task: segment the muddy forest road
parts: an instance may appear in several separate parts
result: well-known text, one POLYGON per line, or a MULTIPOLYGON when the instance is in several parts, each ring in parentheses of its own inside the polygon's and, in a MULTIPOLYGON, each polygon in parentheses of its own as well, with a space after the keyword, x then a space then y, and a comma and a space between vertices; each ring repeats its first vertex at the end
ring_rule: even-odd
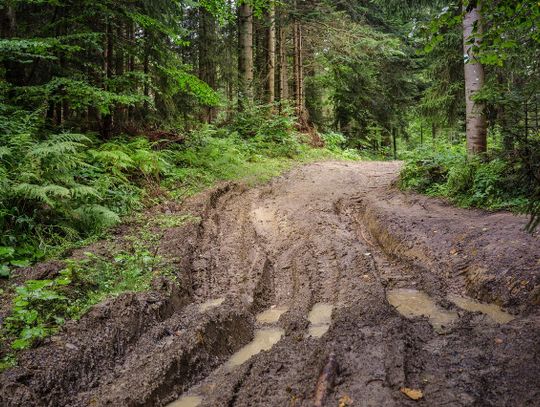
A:
POLYGON ((124 295, 99 306, 44 345, 21 356, 19 367, 1 375, 0 401, 7 406, 368 406, 540 406, 540 238, 523 232, 524 219, 510 214, 457 209, 437 200, 402 193, 391 187, 399 171, 399 163, 357 163, 325 162, 299 167, 263 186, 252 188, 229 184, 196 197, 179 209, 199 215, 201 222, 165 230, 158 251, 177 267, 180 289, 158 281, 154 292, 124 295))

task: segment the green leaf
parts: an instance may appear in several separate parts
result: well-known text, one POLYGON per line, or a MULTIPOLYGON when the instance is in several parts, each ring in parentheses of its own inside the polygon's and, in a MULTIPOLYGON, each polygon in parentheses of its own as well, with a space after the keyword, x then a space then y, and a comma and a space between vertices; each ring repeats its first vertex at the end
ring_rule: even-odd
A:
POLYGON ((9 263, 12 265, 18 267, 27 267, 32 263, 28 260, 13 260, 9 263))

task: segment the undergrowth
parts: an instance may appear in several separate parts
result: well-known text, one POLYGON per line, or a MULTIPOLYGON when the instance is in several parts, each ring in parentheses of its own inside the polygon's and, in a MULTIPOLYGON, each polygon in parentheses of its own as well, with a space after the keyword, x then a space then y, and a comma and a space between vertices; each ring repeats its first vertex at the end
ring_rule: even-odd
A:
MULTIPOLYGON (((16 287, 10 315, 5 318, 0 332, 4 341, 10 343, 11 349, 15 351, 29 348, 57 331, 67 319, 78 319, 93 305, 109 297, 125 292, 137 292, 149 289, 153 278, 161 274, 174 280, 174 275, 168 265, 157 253, 156 249, 159 236, 142 230, 139 234, 126 239, 129 243, 127 248, 116 251, 113 256, 107 257, 85 252, 84 259, 67 259, 65 267, 55 279, 29 280, 16 287)), ((6 354, 4 363, 8 364, 13 360, 11 352, 6 354)))
POLYGON ((141 209, 165 199, 182 199, 222 180, 242 179, 249 184, 255 184, 269 179, 298 163, 324 159, 359 159, 358 154, 351 150, 343 150, 344 137, 335 133, 323 136, 329 148, 316 149, 309 147, 295 129, 295 121, 291 114, 273 114, 269 107, 253 107, 238 115, 233 122, 223 127, 205 126, 191 132, 180 142, 159 141, 154 143, 143 137, 129 138, 122 137, 103 143, 93 134, 47 134, 40 123, 40 116, 14 118, 10 121, 0 115, 0 203, 0 277, 8 278, 13 270, 46 258, 59 257, 69 249, 83 246, 104 236, 108 228, 119 223, 123 216, 139 212, 141 234, 131 239, 130 247, 105 258, 88 252, 83 260, 66 260, 67 267, 56 278, 47 280, 29 280, 19 286, 3 285, 13 292, 11 312, 3 321, 0 334, 5 346, 0 351, 0 371, 13 365, 16 361, 14 352, 34 346, 59 330, 66 319, 77 319, 96 303, 123 292, 148 290, 156 274, 164 274, 173 279, 174 275, 155 251, 159 237, 144 230, 175 227, 197 219, 187 215, 169 214, 146 218, 141 209))
MULTIPOLYGON (((539 173, 539 162, 538 149, 524 151, 517 149, 509 156, 503 157, 502 152, 495 147, 484 157, 468 158, 464 146, 440 142, 434 146, 425 146, 406 153, 406 163, 401 173, 400 186, 405 189, 409 189, 432 196, 445 197, 455 204, 464 207, 476 207, 491 210, 508 210, 525 213, 531 213, 532 206, 539 201, 540 193, 540 181, 534 175, 539 173)), ((533 217, 530 227, 534 221, 533 217)))
POLYGON ((183 143, 168 143, 165 149, 159 141, 154 143, 143 137, 131 138, 120 137, 103 143, 93 134, 47 134, 42 123, 43 114, 8 116, 9 110, 0 111, 0 227, 0 277, 7 277, 14 268, 27 266, 39 260, 56 256, 82 241, 98 238, 109 228, 119 223, 122 217, 155 202, 161 197, 181 198, 199 191, 221 180, 245 179, 249 184, 263 181, 279 174, 296 162, 325 158, 357 159, 353 151, 341 149, 337 144, 329 144, 330 149, 314 149, 307 146, 296 132, 294 117, 287 112, 283 114, 272 113, 269 106, 257 106, 238 114, 233 122, 224 127, 206 126, 189 133, 183 143))

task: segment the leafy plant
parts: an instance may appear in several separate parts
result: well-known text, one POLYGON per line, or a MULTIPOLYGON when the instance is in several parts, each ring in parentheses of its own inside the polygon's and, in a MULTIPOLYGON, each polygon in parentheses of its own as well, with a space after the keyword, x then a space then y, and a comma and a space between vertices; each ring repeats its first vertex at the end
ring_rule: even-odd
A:
POLYGON ((68 274, 64 272, 61 276, 53 280, 28 280, 23 285, 16 288, 16 293, 10 315, 5 320, 3 328, 7 334, 16 338, 11 345, 14 350, 26 349, 32 346, 37 340, 42 339, 54 332, 70 314, 69 299, 61 293, 61 289, 72 282, 68 274))

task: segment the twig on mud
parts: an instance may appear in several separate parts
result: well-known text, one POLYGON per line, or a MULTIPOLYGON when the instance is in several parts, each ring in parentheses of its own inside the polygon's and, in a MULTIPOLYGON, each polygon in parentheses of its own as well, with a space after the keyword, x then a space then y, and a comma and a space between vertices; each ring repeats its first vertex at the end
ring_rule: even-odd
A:
POLYGON ((314 398, 313 407, 322 407, 325 405, 325 401, 329 393, 332 391, 337 374, 338 366, 334 353, 332 352, 329 356, 327 362, 322 370, 316 385, 314 398))

